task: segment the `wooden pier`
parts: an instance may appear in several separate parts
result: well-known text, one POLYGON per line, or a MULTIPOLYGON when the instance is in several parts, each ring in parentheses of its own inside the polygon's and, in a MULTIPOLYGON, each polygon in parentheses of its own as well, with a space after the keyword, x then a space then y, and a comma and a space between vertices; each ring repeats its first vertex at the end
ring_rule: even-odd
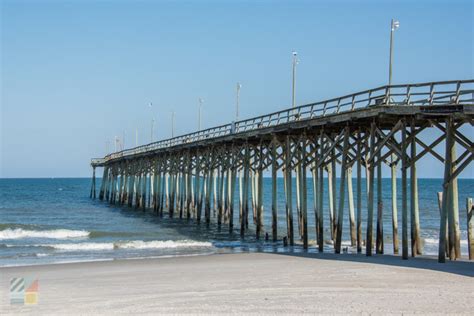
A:
MULTIPOLYGON (((463 80, 386 86, 316 103, 301 106, 113 153, 103 158, 92 160, 93 174, 91 197, 95 198, 95 169, 103 166, 103 175, 98 198, 114 204, 153 210, 157 215, 193 219, 198 224, 203 221, 208 224, 214 216, 219 226, 227 226, 229 230, 239 229, 242 237, 249 232, 249 223, 254 223, 256 238, 270 238, 274 241, 282 240, 291 246, 300 241, 305 249, 309 247, 308 231, 314 228, 317 248, 322 252, 326 238, 333 240, 335 253, 341 253, 344 219, 348 218, 350 243, 361 253, 365 247, 366 256, 384 253, 383 213, 388 212, 392 214, 393 253, 399 254, 399 237, 397 197, 401 189, 401 255, 403 259, 422 254, 418 201, 417 162, 428 154, 439 161, 444 173, 440 207, 439 261, 444 263, 446 256, 453 260, 460 257, 460 232, 457 178, 473 160, 474 80, 463 80), (385 167, 391 174, 392 204, 384 206, 382 198, 382 172, 385 167), (263 178, 265 171, 271 176, 271 205, 263 205, 263 178), (272 216, 271 227, 264 227, 264 210, 269 210, 272 216), (286 206, 284 210, 278 208, 277 195, 285 195, 286 206), (277 192, 277 179, 280 175, 284 179, 284 192, 277 192), (434 140, 423 135, 428 130, 436 130, 439 135, 434 140), (278 221, 285 221, 286 231, 278 232, 278 221), (315 227, 308 227, 308 216, 315 216, 315 227), (401 171, 401 188, 397 188, 397 169, 401 171), (362 215, 366 212, 366 232, 362 231, 362 215), (362 176, 366 178, 366 194, 362 195, 362 176), (324 235, 328 221, 330 236, 324 235), (313 205, 308 205, 308 195, 312 197, 313 205), (467 135, 460 130, 466 128, 470 131, 467 135), (368 207, 361 207, 364 198, 368 207), (328 208, 323 206, 326 198, 328 208)), ((473 259, 473 229, 472 202, 468 202, 469 251, 473 259)))

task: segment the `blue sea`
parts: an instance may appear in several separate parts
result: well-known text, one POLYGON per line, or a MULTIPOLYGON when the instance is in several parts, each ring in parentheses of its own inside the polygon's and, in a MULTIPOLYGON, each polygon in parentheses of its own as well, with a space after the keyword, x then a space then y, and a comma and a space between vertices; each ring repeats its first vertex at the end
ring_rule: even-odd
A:
MULTIPOLYGON (((104 260, 197 255, 220 253, 257 251, 274 252, 304 252, 297 237, 297 216, 294 214, 296 246, 284 248, 282 239, 286 232, 283 180, 279 178, 278 189, 279 241, 256 240, 250 209, 249 220, 250 229, 242 239, 240 235, 238 220, 238 200, 235 205, 234 232, 230 234, 226 225, 219 227, 214 216, 210 225, 196 223, 194 219, 160 218, 150 210, 145 211, 126 207, 111 206, 107 203, 89 198, 91 179, 81 178, 56 179, 0 179, 0 266, 8 266, 104 260)), ((423 254, 437 255, 439 220, 437 192, 441 190, 442 179, 419 179, 419 200, 421 231, 424 247, 423 254)), ((461 245, 463 256, 467 254, 466 229, 466 197, 474 197, 474 179, 459 179, 459 206, 461 233, 461 245)), ((392 253, 391 210, 391 194, 390 179, 383 179, 384 219, 384 233, 385 253, 392 253)), ((314 214, 311 179, 308 179, 308 221, 310 245, 309 252, 316 252, 314 214)), ((271 235, 271 179, 264 178, 264 219, 265 231, 271 235)), ((325 198, 325 251, 333 251, 328 228, 328 201, 326 187, 325 198)), ((351 253, 356 250, 350 246, 347 202, 344 217, 343 244, 351 253)), ((366 233, 366 206, 365 183, 363 183, 363 239, 366 233)), ((401 239, 401 203, 399 198, 399 236, 401 239)), ((100 188, 100 178, 96 187, 100 188)))

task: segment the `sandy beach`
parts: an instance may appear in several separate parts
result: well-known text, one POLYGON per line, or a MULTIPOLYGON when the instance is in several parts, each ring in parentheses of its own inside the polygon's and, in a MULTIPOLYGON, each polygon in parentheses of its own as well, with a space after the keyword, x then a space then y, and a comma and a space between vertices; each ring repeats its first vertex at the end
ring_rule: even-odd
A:
POLYGON ((286 314, 290 313, 353 314, 365 313, 378 314, 410 314, 414 313, 433 314, 472 314, 474 307, 474 262, 461 261, 438 264, 434 258, 419 258, 402 261, 399 257, 385 256, 366 257, 362 255, 301 254, 241 253, 190 257, 112 261, 1 268, 0 314, 14 314, 21 313, 59 315, 64 313, 89 314, 143 313, 148 314, 221 313, 244 314, 286 314), (12 306, 9 302, 9 278, 25 276, 39 278, 39 304, 30 306, 12 306))

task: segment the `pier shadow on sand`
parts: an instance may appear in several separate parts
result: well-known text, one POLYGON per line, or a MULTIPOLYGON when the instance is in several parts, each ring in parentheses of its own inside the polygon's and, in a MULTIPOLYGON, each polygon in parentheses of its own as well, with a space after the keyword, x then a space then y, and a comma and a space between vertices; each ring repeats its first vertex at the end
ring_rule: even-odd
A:
POLYGON ((355 262, 409 268, 429 270, 454 274, 463 276, 474 277, 474 261, 468 261, 464 259, 453 261, 449 261, 449 259, 444 263, 438 263, 436 256, 422 256, 413 258, 411 257, 407 260, 403 260, 401 256, 389 255, 373 255, 369 258, 364 254, 346 254, 324 253, 307 253, 303 252, 299 253, 289 252, 279 252, 274 255, 294 256, 314 259, 319 260, 344 261, 349 262, 355 262))

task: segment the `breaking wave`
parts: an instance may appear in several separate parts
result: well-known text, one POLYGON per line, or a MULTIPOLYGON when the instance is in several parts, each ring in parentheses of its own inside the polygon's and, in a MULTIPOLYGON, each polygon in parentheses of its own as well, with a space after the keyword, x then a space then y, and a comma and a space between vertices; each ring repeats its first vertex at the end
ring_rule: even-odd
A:
POLYGON ((83 238, 89 236, 90 232, 82 230, 70 230, 66 229, 46 230, 26 230, 19 228, 14 229, 6 229, 0 231, 0 240, 5 239, 37 238, 61 239, 76 238, 83 238))
POLYGON ((135 241, 108 243, 74 243, 54 244, 36 245, 39 246, 48 247, 64 251, 97 251, 102 250, 125 249, 162 249, 185 248, 208 248, 212 247, 212 243, 208 242, 200 242, 191 240, 171 241, 173 240, 161 241, 147 241, 137 240, 135 241))

